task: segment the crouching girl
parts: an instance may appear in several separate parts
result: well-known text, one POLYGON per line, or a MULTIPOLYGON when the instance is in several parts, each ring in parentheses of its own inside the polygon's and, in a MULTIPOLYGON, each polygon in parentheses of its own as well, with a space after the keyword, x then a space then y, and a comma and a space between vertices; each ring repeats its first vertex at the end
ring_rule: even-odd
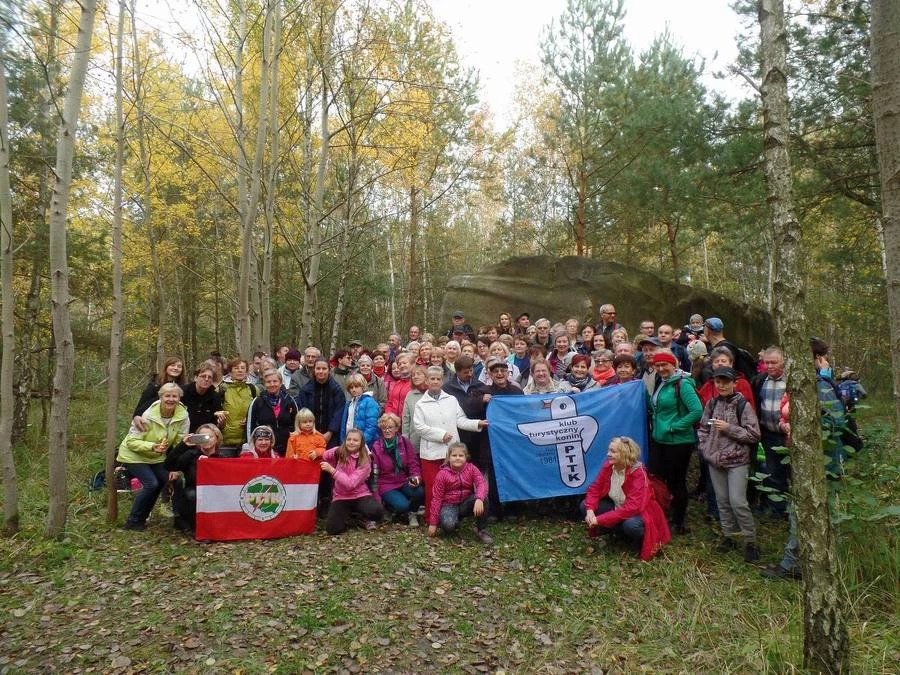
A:
POLYGON ((646 470, 640 461, 640 449, 635 441, 627 437, 612 438, 607 453, 607 460, 603 465, 596 479, 588 490, 584 504, 585 520, 592 536, 616 532, 622 535, 639 552, 641 560, 649 560, 662 546, 670 541, 671 534, 664 514, 656 499, 646 470))
POLYGON ((492 544, 493 540, 486 531, 487 515, 485 504, 488 492, 488 485, 482 473, 469 461, 469 453, 464 443, 453 443, 448 448, 447 459, 438 472, 434 482, 429 515, 429 537, 435 537, 440 526, 444 533, 450 533, 458 528, 460 518, 474 515, 477 534, 480 541, 486 545, 492 544))
POLYGON ((372 463, 361 432, 357 429, 351 429, 340 446, 326 450, 321 465, 322 471, 330 474, 334 482, 332 501, 329 507, 326 522, 326 531, 332 535, 340 534, 346 530, 348 517, 355 512, 363 518, 365 529, 374 529, 383 516, 383 507, 373 495, 367 483, 372 469, 372 463))

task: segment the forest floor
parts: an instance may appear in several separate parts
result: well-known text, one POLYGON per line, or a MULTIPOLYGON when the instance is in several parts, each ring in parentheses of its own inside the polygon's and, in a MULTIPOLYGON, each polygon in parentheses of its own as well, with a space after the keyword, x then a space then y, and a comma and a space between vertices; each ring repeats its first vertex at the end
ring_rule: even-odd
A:
MULTIPOLYGON (((386 523, 373 531, 354 530, 333 538, 319 530, 313 535, 279 540, 200 544, 177 533, 157 510, 146 533, 125 531, 105 523, 105 494, 87 492, 88 471, 74 467, 68 532, 62 541, 46 541, 40 532, 41 514, 26 483, 23 492, 24 531, 4 542, 0 565, 0 672, 340 672, 620 672, 792 672, 802 664, 802 600, 800 583, 765 579, 737 553, 715 552, 716 532, 703 518, 703 504, 691 501, 689 535, 675 538, 653 561, 642 563, 629 551, 588 539, 583 524, 549 519, 524 519, 490 527, 496 543, 488 549, 475 540, 471 521, 464 521, 459 536, 429 540, 424 529, 386 523)), ((842 572, 852 649, 852 672, 896 673, 900 657, 897 603, 898 534, 882 521, 842 537, 842 572), (866 563, 878 553, 881 567, 866 563)), ((760 525, 761 565, 779 560, 787 524, 763 520, 760 525)), ((896 497, 896 466, 888 487, 889 499, 896 497)), ((120 500, 120 520, 130 505, 130 496, 120 500)))

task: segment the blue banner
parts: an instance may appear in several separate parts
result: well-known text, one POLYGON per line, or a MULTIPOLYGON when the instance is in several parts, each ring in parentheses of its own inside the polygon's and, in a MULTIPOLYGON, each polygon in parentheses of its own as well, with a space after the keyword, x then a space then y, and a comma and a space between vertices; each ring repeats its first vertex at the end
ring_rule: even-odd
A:
POLYGON ((493 397, 487 407, 488 429, 495 475, 501 501, 505 502, 584 494, 606 459, 607 449, 612 437, 627 436, 635 440, 641 448, 645 461, 648 447, 645 389, 642 381, 589 390, 583 393, 493 397))

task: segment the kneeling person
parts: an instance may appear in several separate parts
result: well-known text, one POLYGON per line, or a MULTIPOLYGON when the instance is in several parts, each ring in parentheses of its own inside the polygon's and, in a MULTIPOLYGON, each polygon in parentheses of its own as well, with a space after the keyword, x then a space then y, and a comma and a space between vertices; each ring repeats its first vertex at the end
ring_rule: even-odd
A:
POLYGON ((469 460, 469 452, 463 443, 453 443, 448 448, 446 461, 439 471, 434 483, 429 515, 429 536, 433 537, 437 535, 439 524, 444 533, 450 533, 458 528, 460 518, 474 515, 478 538, 487 546, 494 542, 486 530, 487 516, 485 505, 488 489, 484 476, 469 460))

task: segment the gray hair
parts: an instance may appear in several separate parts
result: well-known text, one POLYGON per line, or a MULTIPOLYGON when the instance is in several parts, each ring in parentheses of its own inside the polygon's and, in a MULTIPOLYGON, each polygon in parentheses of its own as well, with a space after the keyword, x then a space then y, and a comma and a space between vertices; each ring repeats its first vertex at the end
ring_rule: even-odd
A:
POLYGON ((426 376, 428 377, 433 376, 437 376, 443 378, 444 376, 444 370, 439 366, 429 366, 426 371, 426 376))

